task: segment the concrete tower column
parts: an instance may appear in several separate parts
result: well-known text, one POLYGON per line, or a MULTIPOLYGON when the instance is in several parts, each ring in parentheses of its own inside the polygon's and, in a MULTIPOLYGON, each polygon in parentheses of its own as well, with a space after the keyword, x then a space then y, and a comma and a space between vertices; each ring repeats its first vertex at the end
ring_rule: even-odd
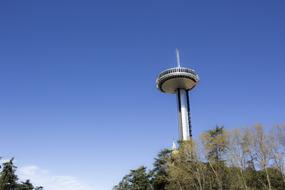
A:
POLYGON ((184 141, 190 140, 191 134, 190 115, 189 99, 188 95, 188 91, 184 89, 177 89, 177 93, 178 113, 179 127, 180 135, 180 139, 184 141))

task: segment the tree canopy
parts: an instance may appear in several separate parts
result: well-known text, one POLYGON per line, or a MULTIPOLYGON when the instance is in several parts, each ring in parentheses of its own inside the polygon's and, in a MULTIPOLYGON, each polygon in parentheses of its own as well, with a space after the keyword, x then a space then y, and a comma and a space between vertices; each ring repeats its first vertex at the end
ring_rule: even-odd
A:
POLYGON ((31 180, 27 180, 24 182, 19 182, 17 177, 16 172, 17 167, 14 165, 13 160, 14 160, 13 158, 8 161, 3 163, 1 172, 0 173, 0 190, 43 190, 43 188, 41 187, 34 187, 34 185, 29 181, 31 180))
POLYGON ((143 166, 129 172, 113 190, 285 190, 285 162, 284 158, 285 150, 285 126, 279 126, 273 127, 269 130, 265 130, 260 124, 249 128, 227 130, 223 127, 218 126, 212 130, 207 131, 202 134, 199 139, 180 142, 180 147, 176 150, 166 149, 160 152, 154 162, 153 167, 149 171, 143 166))

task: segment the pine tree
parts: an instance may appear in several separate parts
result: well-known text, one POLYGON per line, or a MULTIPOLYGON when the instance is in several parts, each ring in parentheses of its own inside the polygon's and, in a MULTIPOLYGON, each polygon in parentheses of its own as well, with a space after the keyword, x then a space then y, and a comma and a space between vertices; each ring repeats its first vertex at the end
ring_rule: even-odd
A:
POLYGON ((27 181, 20 183, 22 184, 18 184, 18 186, 17 190, 34 190, 34 187, 30 181, 31 180, 25 180, 27 181))
POLYGON ((155 160, 154 164, 154 167, 152 171, 152 181, 154 189, 155 190, 165 190, 166 186, 168 183, 168 170, 167 165, 170 159, 171 159, 171 155, 172 151, 168 149, 165 149, 160 152, 155 160))
POLYGON ((0 174, 0 190, 15 190, 17 187, 17 182, 18 178, 16 174, 15 175, 16 167, 15 165, 14 167, 13 160, 14 160, 13 158, 7 162, 3 164, 3 169, 1 173, 0 174))
POLYGON ((151 190, 152 188, 150 180, 150 174, 146 171, 146 167, 142 166, 137 169, 133 170, 127 175, 126 175, 118 185, 113 188, 115 190, 151 190))
MULTIPOLYGON (((0 173, 0 190, 43 190, 43 187, 34 187, 34 185, 29 181, 31 180, 27 180, 24 182, 18 183, 18 178, 16 174, 16 167, 13 162, 14 159, 13 158, 7 162, 3 163, 2 171, 0 173)), ((1 169, 1 165, 0 167, 1 169)))

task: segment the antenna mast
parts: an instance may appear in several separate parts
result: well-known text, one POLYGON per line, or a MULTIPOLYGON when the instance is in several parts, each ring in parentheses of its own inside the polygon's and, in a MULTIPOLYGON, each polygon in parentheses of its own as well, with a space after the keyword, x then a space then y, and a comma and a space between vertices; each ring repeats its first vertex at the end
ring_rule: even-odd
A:
POLYGON ((180 58, 179 51, 180 50, 176 49, 176 53, 177 63, 178 67, 180 67, 180 58))

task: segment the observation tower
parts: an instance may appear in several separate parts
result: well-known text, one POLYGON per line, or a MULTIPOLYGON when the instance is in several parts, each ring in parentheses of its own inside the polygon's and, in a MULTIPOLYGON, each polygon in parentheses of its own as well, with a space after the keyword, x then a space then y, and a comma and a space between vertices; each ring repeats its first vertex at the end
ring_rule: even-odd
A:
POLYGON ((179 122, 180 140, 185 141, 189 140, 192 136, 191 120, 190 115, 189 92, 189 91, 193 89, 199 81, 199 77, 193 69, 189 68, 181 67, 180 64, 180 57, 179 52, 176 48, 177 67, 171 68, 164 71, 159 74, 156 81, 156 85, 159 90, 164 93, 176 94, 177 98, 178 108, 178 118, 179 122))

